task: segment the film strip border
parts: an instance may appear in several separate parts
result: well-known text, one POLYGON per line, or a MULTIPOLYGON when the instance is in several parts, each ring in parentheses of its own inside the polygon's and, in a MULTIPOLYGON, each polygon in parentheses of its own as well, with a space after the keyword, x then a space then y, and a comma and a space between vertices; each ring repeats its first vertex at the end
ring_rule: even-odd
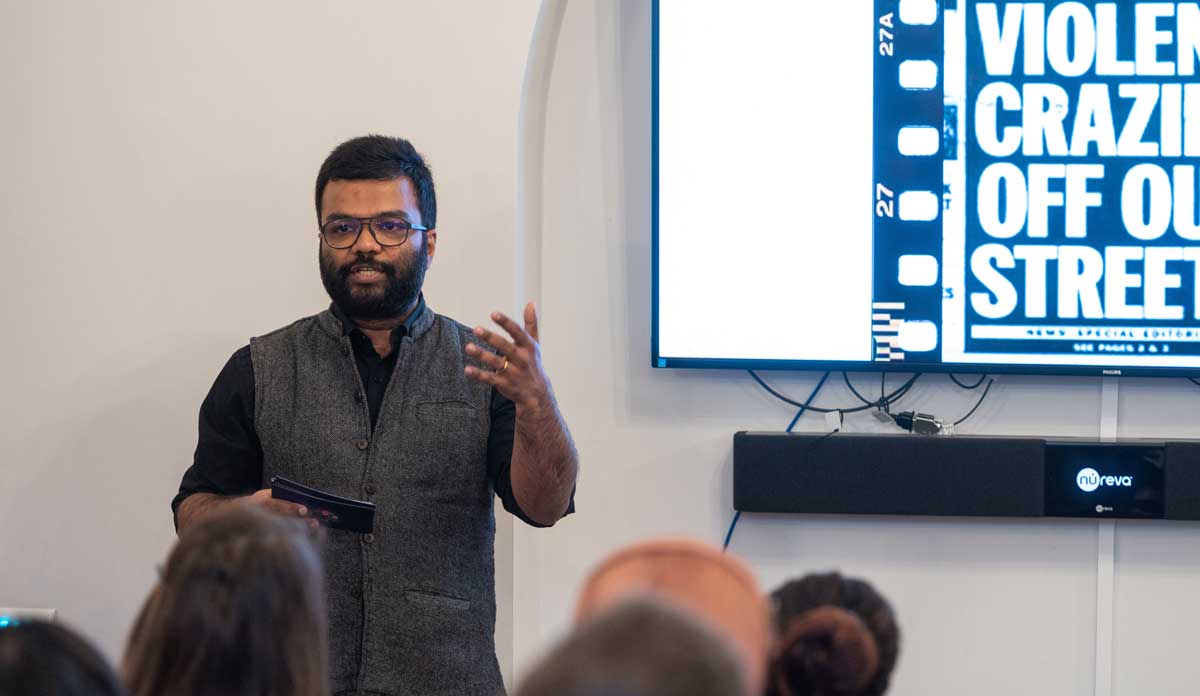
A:
POLYGON ((957 136, 947 133, 943 98, 944 0, 875 0, 873 194, 873 335, 876 362, 902 362, 908 354, 938 350, 942 310, 942 210, 944 189, 942 162, 948 148, 957 144, 957 136))

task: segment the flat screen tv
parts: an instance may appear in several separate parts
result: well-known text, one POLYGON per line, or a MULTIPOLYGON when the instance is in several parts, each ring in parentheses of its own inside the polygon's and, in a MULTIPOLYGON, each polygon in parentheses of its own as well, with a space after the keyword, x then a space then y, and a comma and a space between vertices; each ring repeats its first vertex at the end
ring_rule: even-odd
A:
POLYGON ((1200 2, 979 2, 968 0, 860 0, 832 3, 771 0, 659 0, 653 3, 653 299, 652 364, 657 367, 763 368, 1200 376, 1200 2))

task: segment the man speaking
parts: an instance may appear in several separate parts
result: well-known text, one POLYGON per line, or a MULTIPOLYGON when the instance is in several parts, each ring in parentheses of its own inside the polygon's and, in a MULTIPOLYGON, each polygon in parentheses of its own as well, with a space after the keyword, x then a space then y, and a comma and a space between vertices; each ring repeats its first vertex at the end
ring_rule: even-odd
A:
POLYGON ((494 646, 495 599, 493 493, 513 515, 534 526, 549 526, 571 511, 579 459, 541 363, 536 312, 532 303, 524 309, 523 326, 498 312, 491 316, 508 337, 480 327, 471 329, 430 310, 420 290, 436 249, 436 202, 431 172, 408 141, 371 135, 344 142, 323 163, 316 182, 320 274, 332 302, 330 309, 253 340, 230 358, 201 406, 197 450, 172 506, 181 532, 207 513, 226 505, 259 505, 288 516, 309 514, 303 507, 272 498, 267 482, 276 475, 340 496, 370 501, 378 507, 371 534, 330 530, 324 554, 330 624, 332 689, 335 694, 492 696, 503 691, 494 646))

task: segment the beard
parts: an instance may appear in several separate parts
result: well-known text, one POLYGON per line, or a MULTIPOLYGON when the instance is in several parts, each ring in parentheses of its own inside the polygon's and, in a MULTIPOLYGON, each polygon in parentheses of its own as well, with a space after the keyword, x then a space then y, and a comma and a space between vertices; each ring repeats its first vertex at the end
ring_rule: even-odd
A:
POLYGON ((325 252, 323 246, 319 248, 319 263, 322 282, 332 301, 349 317, 357 319, 389 319, 401 316, 415 303, 420 294, 428 264, 424 240, 422 240, 410 264, 399 268, 395 265, 381 261, 375 255, 357 254, 355 258, 338 267, 325 252), (351 269, 356 265, 365 265, 383 273, 385 277, 382 287, 356 286, 350 282, 351 269))

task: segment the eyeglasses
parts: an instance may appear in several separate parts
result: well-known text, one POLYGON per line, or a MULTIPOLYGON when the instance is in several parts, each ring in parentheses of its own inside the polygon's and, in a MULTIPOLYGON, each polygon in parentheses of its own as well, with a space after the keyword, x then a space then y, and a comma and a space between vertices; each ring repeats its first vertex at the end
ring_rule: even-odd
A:
POLYGON ((321 235, 327 245, 336 249, 348 249, 356 244, 364 227, 368 228, 371 235, 380 246, 387 247, 399 246, 404 244, 412 230, 428 231, 427 226, 413 225, 403 218, 392 216, 382 216, 370 218, 358 218, 350 217, 334 219, 321 226, 321 235))

